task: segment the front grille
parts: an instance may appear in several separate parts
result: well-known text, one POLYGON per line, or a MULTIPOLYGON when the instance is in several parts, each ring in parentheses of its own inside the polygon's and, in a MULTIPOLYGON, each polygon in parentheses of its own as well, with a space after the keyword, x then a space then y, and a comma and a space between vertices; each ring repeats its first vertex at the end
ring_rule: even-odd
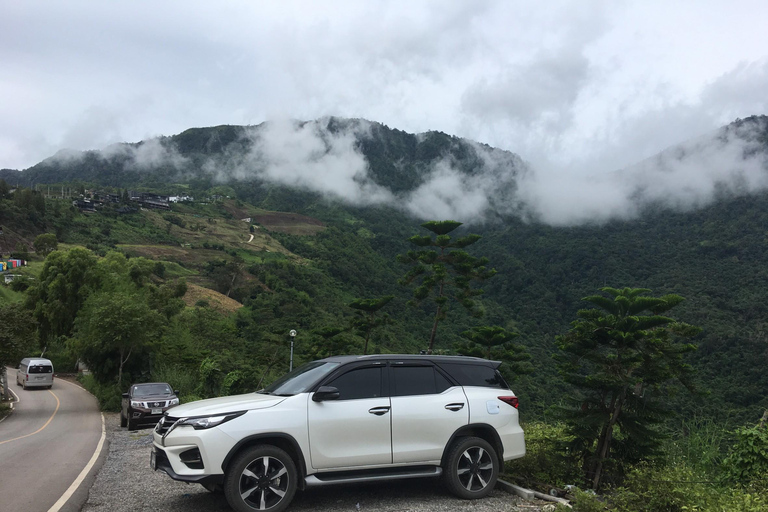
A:
POLYGON ((146 401, 148 402, 140 401, 142 402, 138 402, 138 406, 144 408, 164 408, 168 406, 169 402, 170 401, 146 401))
POLYGON ((161 418, 157 424, 154 431, 163 436, 173 424, 179 419, 171 416, 166 415, 161 418))

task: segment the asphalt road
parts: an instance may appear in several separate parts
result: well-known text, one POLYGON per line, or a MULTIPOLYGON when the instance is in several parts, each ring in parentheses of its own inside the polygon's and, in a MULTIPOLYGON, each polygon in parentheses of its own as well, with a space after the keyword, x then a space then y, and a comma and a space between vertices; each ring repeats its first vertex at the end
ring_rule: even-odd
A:
POLYGON ((20 399, 15 405, 13 413, 0 423, 0 492, 3 510, 33 512, 55 510, 66 512, 79 510, 87 498, 87 491, 95 476, 95 470, 82 475, 83 483, 73 489, 73 484, 80 479, 82 471, 92 460, 102 437, 102 418, 95 398, 79 386, 61 379, 55 379, 52 389, 23 389, 15 386, 16 370, 12 369, 7 371, 11 388, 20 399), (59 501, 62 497, 69 498, 66 502, 59 501))

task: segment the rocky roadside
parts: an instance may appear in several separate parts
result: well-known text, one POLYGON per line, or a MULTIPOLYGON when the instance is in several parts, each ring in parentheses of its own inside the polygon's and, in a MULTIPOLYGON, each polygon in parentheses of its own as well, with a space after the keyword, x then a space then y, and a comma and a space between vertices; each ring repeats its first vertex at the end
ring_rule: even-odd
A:
MULTIPOLYGON (((119 414, 105 414, 109 443, 109 453, 90 491, 88 499, 81 511, 88 512, 153 512, 160 510, 167 512, 197 511, 224 512, 231 511, 223 495, 210 493, 201 486, 173 481, 163 473, 150 471, 151 430, 128 431, 119 427, 119 414)), ((486 499, 474 501, 462 501, 451 496, 434 480, 404 480, 390 483, 331 487, 298 492, 288 510, 293 511, 339 512, 343 511, 400 512, 410 511, 417 512, 462 511, 483 512, 540 512, 545 503, 527 501, 501 490, 496 490, 486 499)))

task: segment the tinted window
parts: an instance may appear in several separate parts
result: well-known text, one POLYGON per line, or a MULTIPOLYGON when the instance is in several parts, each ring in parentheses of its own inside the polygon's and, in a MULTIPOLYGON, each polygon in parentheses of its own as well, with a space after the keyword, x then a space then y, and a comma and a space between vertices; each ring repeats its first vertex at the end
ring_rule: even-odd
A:
POLYGON ((28 372, 26 372, 32 374, 35 373, 52 373, 52 366, 39 365, 37 366, 29 366, 28 368, 28 372))
POLYGON ((137 385, 133 386, 132 396, 137 397, 143 397, 159 395, 167 395, 172 394, 172 390, 170 389, 169 385, 165 384, 148 384, 146 385, 137 385))
POLYGON ((367 367, 352 370, 334 379, 325 385, 334 387, 338 389, 340 394, 339 400, 345 400, 369 398, 373 398, 382 396, 382 367, 367 367))
POLYGON ((333 370, 339 366, 339 363, 325 362, 316 361, 304 364, 282 377, 260 392, 260 393, 273 394, 283 396, 288 396, 304 392, 333 370))
POLYGON ((463 386, 475 386, 508 389, 508 386, 499 373, 493 368, 488 366, 450 363, 444 363, 439 365, 463 386))
POLYGON ((431 366, 393 366, 394 381, 393 386, 393 396, 403 396, 433 394, 441 393, 453 385, 448 380, 431 366))

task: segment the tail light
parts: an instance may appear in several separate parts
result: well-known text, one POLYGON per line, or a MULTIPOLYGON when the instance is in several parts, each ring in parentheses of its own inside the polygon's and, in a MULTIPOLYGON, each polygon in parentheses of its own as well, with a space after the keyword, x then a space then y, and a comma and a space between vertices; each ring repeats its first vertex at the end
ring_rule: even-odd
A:
POLYGON ((517 409, 519 405, 519 402, 518 397, 514 396, 501 396, 497 398, 507 404, 517 409))
POLYGON ((29 376, 27 373, 25 376, 25 380, 28 381, 29 381, 29 376))

